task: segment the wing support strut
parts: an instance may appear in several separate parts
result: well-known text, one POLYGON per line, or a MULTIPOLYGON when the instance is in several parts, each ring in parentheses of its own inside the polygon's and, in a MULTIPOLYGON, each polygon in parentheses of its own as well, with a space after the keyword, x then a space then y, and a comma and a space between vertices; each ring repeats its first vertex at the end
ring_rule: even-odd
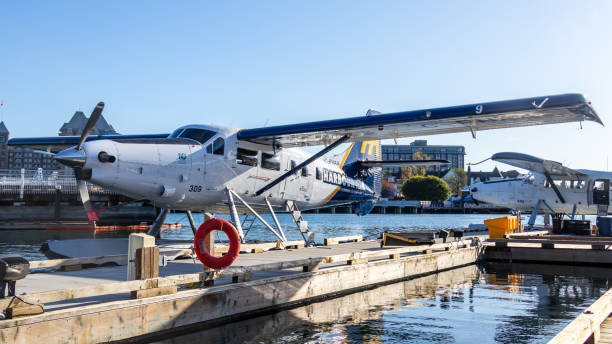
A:
POLYGON ((244 242, 245 238, 235 206, 234 197, 240 202, 269 230, 280 240, 282 244, 286 243, 287 241, 282 228, 279 223, 274 213, 272 208, 267 199, 266 200, 267 205, 268 205, 277 226, 278 231, 276 230, 261 217, 249 204, 230 188, 226 188, 226 192, 228 197, 228 201, 230 209, 230 214, 232 221, 238 232, 243 242, 244 242))
POLYGON ((266 191, 275 186, 284 180, 288 177, 294 174, 295 172, 308 165, 317 159, 330 151, 335 148, 349 139, 349 135, 344 135, 339 139, 327 146, 323 149, 298 165, 263 187, 255 192, 255 196, 259 196, 266 191))
POLYGON ((547 171, 545 174, 546 179, 553 189, 561 202, 561 203, 565 204, 566 202, 563 196, 558 188, 552 179, 549 173, 547 171))

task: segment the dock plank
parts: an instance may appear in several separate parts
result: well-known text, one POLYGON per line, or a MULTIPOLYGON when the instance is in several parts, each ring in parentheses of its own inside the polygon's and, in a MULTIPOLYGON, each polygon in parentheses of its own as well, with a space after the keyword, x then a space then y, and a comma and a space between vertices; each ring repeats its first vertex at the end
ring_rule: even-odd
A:
POLYGON ((609 343, 612 344, 612 317, 608 317, 601 323, 600 328, 600 336, 599 343, 605 344, 609 343))

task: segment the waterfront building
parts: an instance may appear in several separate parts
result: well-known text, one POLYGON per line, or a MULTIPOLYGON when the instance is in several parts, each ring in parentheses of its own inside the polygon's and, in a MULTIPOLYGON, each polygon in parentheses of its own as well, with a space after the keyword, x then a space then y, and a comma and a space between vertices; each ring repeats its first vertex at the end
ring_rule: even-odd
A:
MULTIPOLYGON (((29 170, 36 170, 40 168, 44 170, 58 170, 66 168, 55 162, 52 155, 38 153, 30 148, 12 147, 8 146, 8 140, 11 134, 4 123, 0 121, 0 169, 18 170, 22 169, 29 170)), ((68 122, 64 123, 59 131, 59 136, 77 136, 81 134, 85 126, 88 119, 81 111, 77 111, 68 122)), ((109 132, 116 133, 113 127, 107 123, 102 115, 92 130, 91 134, 96 135, 109 132)))
POLYGON ((7 169, 8 167, 8 153, 9 149, 7 143, 9 136, 9 132, 4 123, 5 122, 0 122, 0 169, 7 169))
MULTIPOLYGON (((428 145, 426 140, 416 140, 408 145, 382 145, 382 160, 412 160, 415 153, 420 152, 432 159, 442 159, 449 160, 451 164, 448 166, 433 166, 428 169, 428 174, 432 174, 437 175, 441 172, 445 173, 449 169, 460 168, 464 168, 465 147, 456 145, 428 145)), ((384 170, 389 174, 401 179, 401 168, 389 168, 384 170)))
MULTIPOLYGON (((63 124, 59 131, 59 136, 77 136, 81 134, 87 122, 88 118, 81 111, 77 111, 72 117, 69 121, 63 124)), ((98 135, 102 133, 116 133, 115 129, 105 120, 104 116, 100 116, 96 124, 91 131, 90 135, 98 135)))

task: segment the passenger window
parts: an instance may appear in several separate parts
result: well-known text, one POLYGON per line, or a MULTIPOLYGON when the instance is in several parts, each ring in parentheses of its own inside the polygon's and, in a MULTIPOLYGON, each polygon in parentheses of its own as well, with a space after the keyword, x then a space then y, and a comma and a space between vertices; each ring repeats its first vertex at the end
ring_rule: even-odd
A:
POLYGON ((237 151, 236 163, 241 164, 249 166, 257 166, 257 151, 247 150, 249 149, 238 148, 237 151))
POLYGON ((315 172, 316 174, 316 179, 318 180, 322 180, 322 174, 320 168, 316 168, 315 172))
POLYGON ((293 169, 297 166, 297 165, 296 161, 292 160, 290 162, 290 168, 293 169))
POLYGON ((224 139, 220 137, 219 136, 213 143, 213 149, 212 147, 213 154, 218 155, 224 155, 224 139))
POLYGON ((280 160, 277 156, 267 153, 262 152, 262 158, 261 167, 267 169, 273 170, 280 171, 280 160))
POLYGON ((209 144, 206 148, 206 153, 211 154, 212 154, 212 144, 209 144))
POLYGON ((303 177, 307 177, 309 175, 309 171, 307 166, 306 166, 301 169, 301 174, 303 177))

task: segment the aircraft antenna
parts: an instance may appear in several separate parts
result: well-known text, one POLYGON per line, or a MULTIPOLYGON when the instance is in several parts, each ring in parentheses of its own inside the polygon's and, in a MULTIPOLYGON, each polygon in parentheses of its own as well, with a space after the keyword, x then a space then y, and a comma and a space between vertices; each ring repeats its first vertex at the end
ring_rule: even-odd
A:
POLYGON ((471 166, 472 166, 480 164, 487 161, 491 159, 492 158, 489 158, 485 159, 479 162, 475 163, 469 163, 466 165, 471 166))

